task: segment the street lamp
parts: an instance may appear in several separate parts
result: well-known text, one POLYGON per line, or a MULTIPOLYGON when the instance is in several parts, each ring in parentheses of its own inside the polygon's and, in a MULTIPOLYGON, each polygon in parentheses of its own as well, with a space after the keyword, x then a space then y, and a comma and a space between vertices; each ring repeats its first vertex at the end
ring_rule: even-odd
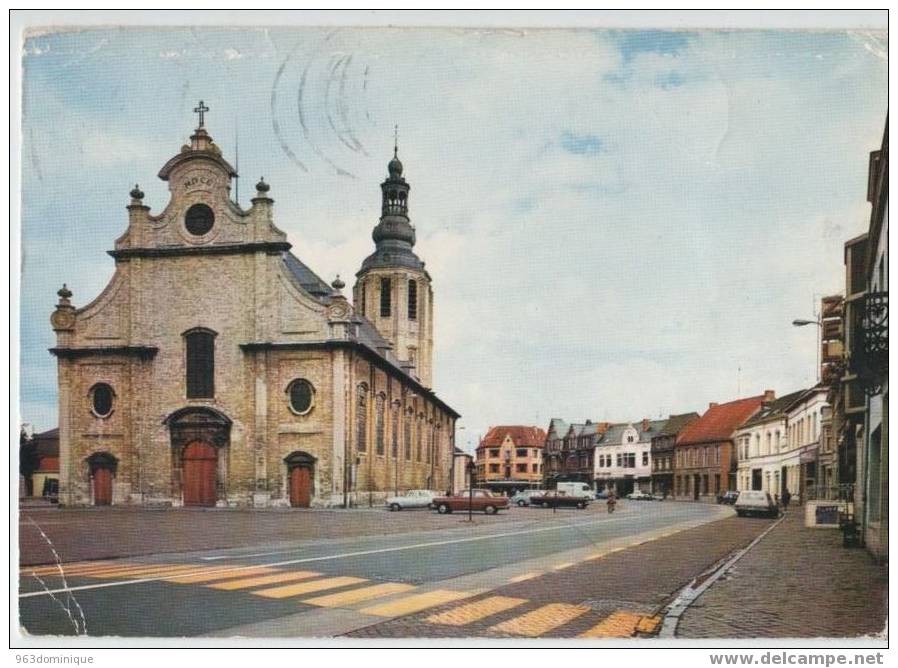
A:
MULTIPOLYGON (((801 319, 796 319, 792 321, 792 325, 796 327, 801 327, 809 325, 817 325, 822 331, 822 321, 818 319, 817 320, 801 319)), ((820 380, 820 355, 821 341, 818 337, 816 348, 816 376, 818 383, 820 380)))

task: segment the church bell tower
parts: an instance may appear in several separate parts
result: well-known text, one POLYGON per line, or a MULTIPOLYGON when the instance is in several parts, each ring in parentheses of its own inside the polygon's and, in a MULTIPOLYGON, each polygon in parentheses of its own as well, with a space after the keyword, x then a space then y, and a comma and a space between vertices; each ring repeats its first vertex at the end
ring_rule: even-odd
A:
POLYGON ((411 367, 410 371, 427 387, 432 387, 433 297, 430 277, 413 249, 416 239, 408 214, 408 198, 410 186, 403 176, 403 166, 398 157, 398 147, 394 144, 394 155, 388 164, 388 178, 381 184, 382 196, 382 215, 372 234, 377 249, 362 262, 353 291, 355 309, 371 321, 383 337, 392 343, 394 355, 411 367))

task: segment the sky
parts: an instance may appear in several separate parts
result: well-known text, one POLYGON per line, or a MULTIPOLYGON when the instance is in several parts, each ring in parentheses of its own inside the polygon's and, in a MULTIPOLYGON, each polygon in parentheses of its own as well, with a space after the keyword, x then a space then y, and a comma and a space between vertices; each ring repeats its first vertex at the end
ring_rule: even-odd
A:
POLYGON ((34 35, 23 44, 20 417, 39 431, 57 426, 56 370, 49 317, 64 281, 79 308, 95 298, 113 275, 114 262, 106 253, 126 228, 128 192, 138 182, 154 214, 166 207, 168 191, 156 172, 189 138, 200 98, 210 107, 205 126, 231 163, 239 162, 240 203, 246 206, 260 175, 271 185, 276 225, 287 233, 295 254, 329 282, 339 273, 349 284, 373 246, 371 233, 380 213, 380 185, 392 154, 394 125, 399 125, 399 151, 411 189, 410 214, 434 289, 434 390, 462 415, 458 443, 470 447, 492 424, 548 425, 549 419, 631 421, 696 410, 773 388, 781 395, 815 383, 816 328, 791 326, 795 318, 812 318, 819 298, 843 288, 842 244, 868 227, 867 154, 880 146, 887 110, 887 36, 872 32, 732 31, 669 32, 600 30, 99 28, 34 35))

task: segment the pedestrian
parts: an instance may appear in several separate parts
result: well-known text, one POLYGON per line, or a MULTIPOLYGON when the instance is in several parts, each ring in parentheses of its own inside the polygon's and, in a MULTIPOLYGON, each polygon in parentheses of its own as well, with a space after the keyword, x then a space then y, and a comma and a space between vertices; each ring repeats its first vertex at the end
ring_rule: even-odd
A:
POLYGON ((791 495, 787 487, 784 491, 782 498, 783 506, 784 509, 788 509, 789 504, 791 499, 791 495))

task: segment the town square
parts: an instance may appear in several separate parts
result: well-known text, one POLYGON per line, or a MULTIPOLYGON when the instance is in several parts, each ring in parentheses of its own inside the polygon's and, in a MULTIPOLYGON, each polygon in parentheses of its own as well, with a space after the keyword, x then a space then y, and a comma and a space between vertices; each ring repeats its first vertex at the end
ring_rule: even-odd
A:
POLYGON ((254 642, 326 639, 359 645, 395 642, 552 642, 577 647, 848 638, 862 649, 888 645, 888 37, 884 30, 510 29, 257 25, 92 27, 25 30, 22 43, 19 384, 13 617, 23 638, 86 642, 106 638, 254 642))

